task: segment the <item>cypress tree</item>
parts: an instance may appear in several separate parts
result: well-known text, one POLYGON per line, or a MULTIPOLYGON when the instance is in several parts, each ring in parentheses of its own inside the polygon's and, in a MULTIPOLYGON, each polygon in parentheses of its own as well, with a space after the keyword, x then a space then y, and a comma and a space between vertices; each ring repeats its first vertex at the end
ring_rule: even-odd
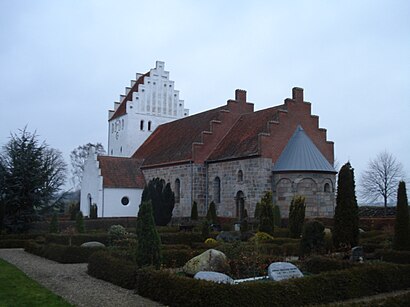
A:
POLYGON ((278 205, 274 205, 273 207, 274 219, 274 226, 277 227, 281 227, 281 216, 280 209, 278 205))
POLYGON ((289 234, 291 238, 300 238, 301 236, 303 226, 305 217, 305 197, 297 195, 295 195, 292 200, 291 203, 289 211, 289 220, 288 222, 289 234))
POLYGON ((217 220, 216 207, 214 202, 212 201, 209 206, 207 214, 207 220, 212 224, 217 224, 217 220))
POLYGON ((272 193, 270 192, 266 192, 262 198, 260 204, 259 225, 259 231, 262 232, 269 233, 267 234, 273 235, 274 231, 274 217, 272 199, 272 193))
POLYGON ((52 233, 57 233, 59 232, 58 219, 58 218, 56 213, 54 213, 50 222, 49 228, 49 232, 52 233))
POLYGON ((396 217, 395 224, 393 245, 393 249, 398 250, 410 250, 410 234, 408 202, 406 190, 406 186, 404 181, 400 181, 398 189, 397 200, 396 217))
POLYGON ((79 211, 76 216, 76 220, 75 225, 76 231, 79 233, 85 233, 84 219, 82 211, 79 211))
POLYGON ((358 224, 359 224, 357 199, 356 198, 355 189, 354 170, 348 161, 340 170, 338 177, 338 182, 336 204, 334 219, 333 238, 335 248, 356 246, 358 242, 359 230, 358 224))
POLYGON ((198 220, 198 212, 197 205, 196 201, 194 201, 191 209, 191 220, 198 220))
POLYGON ((160 237, 156 229, 154 219, 152 206, 151 201, 143 201, 140 206, 138 214, 136 231, 138 243, 138 246, 136 254, 136 260, 139 267, 149 266, 153 266, 159 270, 161 263, 161 242, 160 237))

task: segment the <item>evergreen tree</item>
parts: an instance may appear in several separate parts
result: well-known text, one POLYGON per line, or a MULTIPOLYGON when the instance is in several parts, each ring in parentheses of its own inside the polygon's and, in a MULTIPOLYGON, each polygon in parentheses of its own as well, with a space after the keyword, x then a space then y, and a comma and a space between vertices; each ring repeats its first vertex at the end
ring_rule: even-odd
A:
POLYGON ((79 233, 85 233, 84 219, 82 211, 79 211, 76 216, 76 220, 75 225, 76 231, 79 233))
POLYGON ((351 247, 356 246, 358 242, 359 231, 358 222, 359 224, 358 212, 358 208, 355 190, 354 170, 348 161, 340 170, 338 177, 338 182, 336 204, 334 219, 333 238, 334 245, 336 248, 343 247, 351 247))
POLYGON ((59 232, 58 219, 57 215, 58 214, 54 213, 51 220, 49 227, 49 232, 52 233, 57 233, 59 232))
POLYGON ((248 213, 246 209, 244 209, 243 216, 243 218, 241 222, 240 229, 241 232, 247 232, 249 228, 248 221, 248 213))
POLYGON ((406 186, 404 181, 400 181, 399 184, 397 198, 397 206, 396 213, 395 228, 393 244, 393 248, 396 250, 410 250, 410 234, 409 217, 408 198, 407 200, 406 186))
POLYGON ((254 215, 254 219, 257 221, 259 221, 261 209, 261 203, 259 202, 257 202, 255 208, 254 215))
POLYGON ((202 223, 201 232, 202 237, 204 240, 210 237, 210 225, 208 220, 204 220, 202 223))
POLYGON ((325 227, 321 222, 317 221, 309 221, 304 225, 302 233, 302 237, 300 243, 300 251, 301 255, 304 255, 314 253, 320 253, 324 252, 325 248, 325 235, 324 231, 325 227))
POLYGON ((218 223, 217 219, 216 208, 215 203, 212 201, 209 206, 206 218, 212 224, 216 224, 218 223))
POLYGON ((289 236, 292 238, 300 238, 302 233, 303 226, 305 217, 305 197, 299 195, 295 195, 292 200, 291 203, 289 210, 289 222, 288 220, 289 236))
POLYGON ((274 219, 274 226, 277 227, 281 227, 281 216, 280 209, 278 205, 274 205, 273 207, 274 219))
POLYGON ((171 220, 172 216, 172 212, 174 208, 175 202, 175 196, 173 191, 171 190, 170 183, 166 184, 164 179, 156 178, 150 180, 147 186, 144 188, 142 196, 142 202, 151 201, 154 216, 155 224, 159 226, 166 226, 171 220))
POLYGON ((89 218, 92 219, 97 219, 98 215, 98 206, 96 204, 92 204, 91 206, 90 204, 90 214, 89 218))
POLYGON ((198 220, 198 210, 196 201, 194 201, 191 209, 191 220, 195 221, 198 220))
POLYGON ((151 201, 145 201, 140 204, 138 215, 136 231, 138 243, 138 246, 136 256, 136 260, 139 267, 152 266, 158 269, 160 268, 162 258, 161 253, 161 242, 160 237, 156 229, 154 221, 152 206, 151 201))
POLYGON ((259 224, 259 231, 262 232, 269 233, 267 234, 273 235, 274 231, 274 217, 272 199, 272 193, 270 192, 266 192, 262 198, 260 203, 260 207, 259 224))

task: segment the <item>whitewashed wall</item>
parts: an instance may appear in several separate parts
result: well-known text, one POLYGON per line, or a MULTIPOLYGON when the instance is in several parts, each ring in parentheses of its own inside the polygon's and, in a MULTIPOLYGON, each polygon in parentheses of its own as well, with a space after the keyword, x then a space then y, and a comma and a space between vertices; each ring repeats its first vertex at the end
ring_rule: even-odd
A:
POLYGON ((142 189, 121 188, 104 188, 104 207, 102 208, 103 212, 103 217, 135 217, 138 213, 139 206, 141 202, 142 189), (121 200, 124 196, 129 198, 129 204, 125 206, 121 204, 121 200))
POLYGON ((93 147, 90 151, 89 156, 85 163, 84 168, 83 177, 81 186, 80 209, 84 216, 89 216, 90 211, 89 208, 90 203, 89 196, 91 196, 91 203, 98 205, 98 216, 101 216, 101 210, 103 198, 103 179, 100 172, 99 164, 93 147))

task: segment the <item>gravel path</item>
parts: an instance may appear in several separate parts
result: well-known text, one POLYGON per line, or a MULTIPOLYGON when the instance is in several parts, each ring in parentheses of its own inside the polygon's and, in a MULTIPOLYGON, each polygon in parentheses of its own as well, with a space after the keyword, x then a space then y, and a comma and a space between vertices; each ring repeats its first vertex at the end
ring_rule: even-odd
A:
POLYGON ((62 297, 72 304, 79 306, 96 306, 100 307, 104 306, 162 306, 162 305, 135 294, 133 290, 127 290, 109 283, 92 277, 87 274, 87 264, 61 264, 26 252, 22 249, 0 249, 0 257, 10 263, 16 266, 31 278, 35 280, 53 292, 62 297))

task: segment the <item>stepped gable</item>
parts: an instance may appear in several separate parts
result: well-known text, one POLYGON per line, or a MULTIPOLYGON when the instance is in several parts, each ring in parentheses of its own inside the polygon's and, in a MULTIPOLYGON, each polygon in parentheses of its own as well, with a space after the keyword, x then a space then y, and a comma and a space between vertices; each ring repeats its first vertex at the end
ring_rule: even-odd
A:
POLYGON ((137 150, 132 157, 139 159, 144 159, 143 167, 162 164, 186 162, 192 160, 192 145, 196 142, 201 142, 201 138, 202 132, 209 129, 210 122, 219 118, 221 111, 226 110, 225 105, 218 108, 203 112, 161 125, 153 132, 150 136, 137 150))
POLYGON ((98 156, 97 158, 103 179, 103 187, 108 188, 139 188, 143 189, 145 185, 145 180, 142 172, 140 168, 142 163, 142 160, 128 158, 108 156, 98 156))
POLYGON ((285 148, 274 165, 273 170, 275 172, 304 171, 315 172, 322 172, 337 173, 334 169, 308 136, 299 124, 294 133, 288 142, 285 148))
POLYGON ((138 78, 125 96, 120 103, 120 104, 113 114, 109 120, 111 120, 119 117, 126 114, 126 105, 127 101, 132 101, 132 96, 134 92, 138 92, 140 84, 144 84, 144 78, 150 76, 150 72, 148 72, 138 78))

